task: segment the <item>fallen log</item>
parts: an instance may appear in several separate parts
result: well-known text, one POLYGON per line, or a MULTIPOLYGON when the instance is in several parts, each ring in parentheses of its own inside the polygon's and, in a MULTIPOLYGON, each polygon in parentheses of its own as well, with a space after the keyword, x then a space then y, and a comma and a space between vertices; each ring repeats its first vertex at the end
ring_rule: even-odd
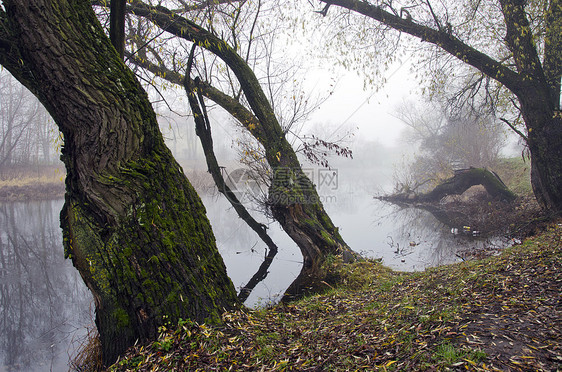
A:
POLYGON ((456 170, 454 176, 446 180, 437 186, 430 192, 426 194, 422 194, 418 196, 418 201, 427 202, 436 202, 448 195, 459 195, 463 193, 472 186, 483 185, 487 192, 492 198, 507 201, 511 201, 515 199, 516 195, 508 189, 498 175, 484 168, 471 168, 466 169, 456 170))
POLYGON ((483 186, 493 200, 512 201, 517 197, 503 182, 498 175, 484 168, 471 168, 456 170, 454 176, 444 181, 429 192, 424 194, 406 193, 396 194, 379 198, 387 201, 410 204, 415 203, 437 203, 446 196, 451 195, 461 195, 472 186, 479 185, 483 186))

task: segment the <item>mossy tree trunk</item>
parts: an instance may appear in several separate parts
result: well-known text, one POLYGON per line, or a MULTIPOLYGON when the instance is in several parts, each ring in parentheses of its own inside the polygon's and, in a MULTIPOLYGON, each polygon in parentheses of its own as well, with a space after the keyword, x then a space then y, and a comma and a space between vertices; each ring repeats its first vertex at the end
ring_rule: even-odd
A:
POLYGON ((137 340, 146 340, 155 337, 159 326, 168 321, 174 323, 180 318, 204 321, 219 322, 221 312, 238 304, 236 294, 217 249, 213 233, 200 199, 165 145, 148 98, 133 74, 123 63, 103 31, 88 0, 31 0, 24 2, 6 0, 0 14, 0 63, 39 97, 51 114, 64 135, 63 160, 67 169, 65 204, 61 213, 65 250, 93 294, 96 308, 96 322, 102 342, 104 363, 109 364, 137 340))
MULTIPOLYGON (((323 275, 321 267, 327 255, 344 255, 348 259, 359 257, 348 246, 324 209, 315 186, 304 172, 293 149, 287 140, 271 105, 254 73, 245 61, 224 41, 200 26, 160 6, 150 6, 139 1, 133 1, 130 9, 135 15, 145 17, 163 29, 172 34, 197 44, 216 55, 224 61, 237 77, 251 110, 244 108, 238 101, 203 83, 198 86, 202 92, 224 108, 241 122, 262 145, 265 150, 266 160, 273 171, 272 182, 269 192, 268 204, 273 216, 300 248, 304 260, 301 272, 286 294, 294 298, 315 290, 323 275)), ((181 81, 178 76, 167 72, 161 75, 168 79, 175 78, 181 81)))

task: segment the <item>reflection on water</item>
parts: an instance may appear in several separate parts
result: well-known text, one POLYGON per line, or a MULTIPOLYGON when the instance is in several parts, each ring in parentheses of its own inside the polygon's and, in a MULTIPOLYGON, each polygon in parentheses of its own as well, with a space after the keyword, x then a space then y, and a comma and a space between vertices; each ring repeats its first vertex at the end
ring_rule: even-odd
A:
MULTIPOLYGON (((228 274, 238 291, 249 281, 259 268, 267 252, 267 246, 258 236, 255 232, 250 229, 243 220, 239 218, 227 200, 221 195, 203 195, 202 197, 217 240, 217 245, 226 265, 228 274)), ((267 278, 257 285, 244 304, 248 306, 260 306, 279 300, 285 290, 298 275, 302 265, 302 257, 299 249, 296 245, 284 232, 277 223, 272 223, 256 213, 252 216, 262 223, 269 226, 268 233, 277 245, 279 250, 269 268, 267 278)))
MULTIPOLYGON (((467 251, 476 251, 492 246, 499 248, 504 247, 508 244, 507 239, 498 238, 486 239, 451 234, 451 228, 440 222, 428 211, 414 208, 404 208, 375 199, 366 193, 347 190, 341 188, 324 197, 324 206, 350 247, 364 256, 372 258, 382 258, 384 264, 394 269, 404 271, 414 271, 460 261, 463 253, 467 251)), ((236 214, 224 197, 219 195, 202 197, 217 239, 217 244, 226 264, 229 275, 238 289, 249 280, 259 267, 266 253, 266 245, 259 238, 236 214)), ((270 222, 268 231, 280 249, 270 268, 268 278, 256 287, 246 302, 248 306, 263 305, 280 298, 287 287, 298 274, 302 263, 302 257, 297 246, 281 229, 278 224, 270 222)))
POLYGON ((375 199, 368 195, 363 194, 357 195, 352 192, 340 192, 337 196, 337 203, 325 205, 328 211, 348 244, 355 250, 367 257, 376 258, 382 258, 384 264, 394 269, 404 271, 415 271, 460 261, 462 256, 467 252, 480 251, 488 247, 502 248, 508 245, 508 239, 500 237, 488 238, 475 238, 471 236, 455 235, 451 233, 451 227, 439 222, 429 211, 413 208, 405 208, 375 199), (341 209, 342 204, 347 207, 341 209))
MULTIPOLYGON (((79 340, 86 332, 85 327, 92 325, 91 297, 70 261, 64 259, 58 217, 63 201, 55 201, 0 204, 0 371, 66 371, 69 356, 74 350, 73 340, 79 340)), ((368 257, 381 258, 386 265, 399 270, 418 270, 459 260, 458 253, 465 249, 482 247, 493 242, 452 235, 450 228, 440 223, 428 211, 401 208, 372 198, 367 192, 340 188, 324 198, 324 205, 344 238, 353 249, 368 257)), ((248 282, 258 269, 267 253, 265 243, 244 223, 221 195, 204 195, 203 199, 230 277, 238 289, 248 282)), ((269 225, 269 233, 279 248, 266 279, 257 285, 245 303, 249 306, 259 306, 278 300, 300 271, 302 259, 299 249, 277 224, 262 218, 261 222, 269 225)))
POLYGON ((92 323, 90 312, 90 295, 78 274, 69 260, 63 259, 62 234, 59 227, 59 214, 63 200, 37 202, 0 204, 0 371, 63 371, 68 369, 69 354, 73 351, 73 342, 80 342, 86 327, 92 323))

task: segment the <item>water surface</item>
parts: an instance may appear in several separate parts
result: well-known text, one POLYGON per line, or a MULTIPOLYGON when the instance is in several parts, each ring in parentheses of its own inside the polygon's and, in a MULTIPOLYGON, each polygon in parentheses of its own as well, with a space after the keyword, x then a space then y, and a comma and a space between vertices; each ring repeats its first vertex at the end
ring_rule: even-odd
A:
MULTIPOLYGON (((0 203, 0 371, 66 371, 70 356, 84 339, 87 327, 93 326, 91 296, 71 262, 63 258, 62 235, 59 225, 59 214, 64 200, 35 202, 0 203)), ((340 187, 336 190, 327 190, 323 195, 324 205, 346 241, 353 249, 367 257, 380 258, 384 264, 394 269, 410 271, 459 261, 460 252, 470 249, 478 249, 491 244, 506 244, 499 240, 474 239, 451 234, 451 228, 440 223, 427 211, 409 208, 402 208, 374 199, 369 193, 355 189, 340 187)), ((266 246, 250 228, 238 217, 225 198, 218 193, 204 195, 203 199, 230 277, 238 289, 248 282, 260 265, 266 253, 266 246)), ((298 248, 277 224, 255 216, 270 227, 268 231, 280 249, 265 280, 256 287, 246 302, 247 306, 261 306, 277 301, 299 272, 302 264, 302 257, 298 248)))
POLYGON ((70 354, 79 343, 83 342, 87 327, 92 326, 90 295, 77 272, 69 261, 63 258, 62 235, 59 225, 59 214, 62 204, 62 200, 55 201, 0 203, 0 371, 66 371, 70 354))

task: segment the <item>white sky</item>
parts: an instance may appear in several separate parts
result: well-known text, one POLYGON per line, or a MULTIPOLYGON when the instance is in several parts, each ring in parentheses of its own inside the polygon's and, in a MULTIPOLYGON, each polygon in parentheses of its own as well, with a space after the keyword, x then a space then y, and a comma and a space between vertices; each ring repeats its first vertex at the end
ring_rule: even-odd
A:
MULTIPOLYGON (((343 70, 338 78, 334 92, 309 118, 309 123, 325 123, 335 129, 334 138, 323 138, 328 140, 336 138, 352 127, 357 128, 355 132, 356 137, 366 141, 377 141, 390 146, 396 145, 399 137, 405 126, 401 121, 391 115, 402 102, 415 95, 417 90, 417 84, 410 74, 407 64, 394 66, 386 74, 387 82, 380 90, 370 89, 365 89, 363 78, 356 73, 343 70)), ((333 72, 324 71, 317 69, 308 72, 304 88, 321 92, 326 92, 333 81, 329 76, 335 76, 333 72)))

